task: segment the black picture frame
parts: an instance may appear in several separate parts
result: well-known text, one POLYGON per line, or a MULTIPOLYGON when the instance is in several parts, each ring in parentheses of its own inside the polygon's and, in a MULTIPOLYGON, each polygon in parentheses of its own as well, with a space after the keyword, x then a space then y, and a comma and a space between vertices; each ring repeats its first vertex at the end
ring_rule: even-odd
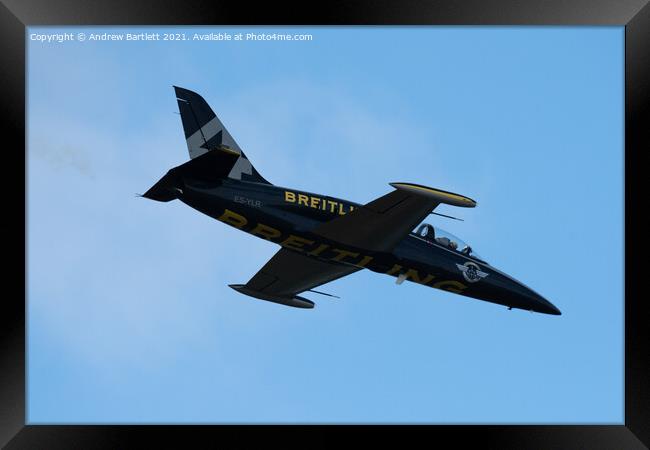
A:
MULTIPOLYGON (((487 448, 506 449, 562 448, 609 449, 645 448, 650 442, 650 352, 646 321, 648 317, 642 286, 644 265, 641 256, 646 237, 640 232, 641 217, 645 204, 641 191, 642 154, 650 150, 648 143, 649 88, 648 75, 650 68, 650 7, 647 0, 548 0, 544 1, 492 0, 387 1, 379 0, 249 4, 241 1, 168 1, 28 0, 3 0, 0 10, 0 23, 2 115, 5 132, 4 146, 5 212, 2 228, 9 240, 18 240, 13 236, 26 236, 26 195, 21 197, 16 185, 26 188, 25 154, 17 150, 25 147, 25 27, 39 25, 253 25, 261 24, 298 25, 617 25, 625 28, 625 425, 551 425, 415 426, 381 427, 364 425, 341 427, 302 426, 299 431, 315 432, 318 443, 339 445, 342 441, 341 432, 355 431, 367 438, 403 445, 405 438, 419 438, 429 442, 453 442, 454 446, 477 444, 487 448)), ((200 439, 208 446, 216 446, 234 439, 237 447, 249 446, 253 438, 274 444, 313 443, 315 437, 285 440, 278 435, 288 433, 295 438, 295 429, 270 426, 139 426, 25 425, 25 348, 26 250, 16 247, 17 261, 6 257, 5 284, 0 333, 0 444, 9 448, 122 448, 135 446, 137 441, 145 439, 148 446, 187 446, 188 441, 200 439), (11 269, 20 271, 22 262, 23 276, 11 274, 11 269), (20 283, 16 293, 6 287, 20 283)), ((609 205, 602 204, 604 215, 609 205)))

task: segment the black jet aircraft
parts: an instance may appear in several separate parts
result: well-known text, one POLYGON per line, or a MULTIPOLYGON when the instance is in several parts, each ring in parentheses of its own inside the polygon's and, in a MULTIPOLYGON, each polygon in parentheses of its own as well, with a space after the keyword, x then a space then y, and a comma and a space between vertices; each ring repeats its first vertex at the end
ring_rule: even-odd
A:
POLYGON ((190 158, 188 162, 173 168, 142 196, 165 203, 177 199, 205 214, 238 229, 280 245, 278 252, 245 284, 230 284, 235 291, 260 299, 300 308, 313 308, 314 302, 298 295, 306 291, 330 295, 313 289, 323 284, 364 269, 396 277, 397 285, 406 280, 453 293, 515 308, 555 315, 562 314, 555 306, 531 289, 490 265, 459 239, 429 224, 420 224, 440 203, 461 207, 475 207, 477 202, 465 196, 416 184, 403 182, 389 183, 395 190, 365 204, 273 185, 258 172, 204 99, 196 93, 180 87, 174 87, 190 158))

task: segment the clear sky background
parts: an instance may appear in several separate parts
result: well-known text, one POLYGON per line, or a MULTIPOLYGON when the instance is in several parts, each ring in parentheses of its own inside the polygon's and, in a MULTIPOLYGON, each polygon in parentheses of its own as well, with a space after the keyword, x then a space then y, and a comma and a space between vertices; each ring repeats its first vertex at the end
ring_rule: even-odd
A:
POLYGON ((366 27, 161 29, 155 28, 38 28, 28 29, 28 102, 27 201, 28 423, 340 423, 622 423, 624 419, 623 228, 624 27, 366 27), (333 299, 312 294, 315 310, 295 309, 243 296, 226 285, 246 282, 280 247, 221 224, 177 201, 164 204, 137 197, 188 156, 172 85, 184 86, 204 96, 259 171, 272 183, 364 203, 391 191, 389 181, 413 182, 464 194, 478 201, 475 210, 440 206, 439 212, 464 217, 464 223, 431 215, 430 222, 460 236, 491 264, 525 283, 557 305, 563 316, 536 314, 467 298, 366 271, 327 284, 321 289, 343 297, 333 299), (269 32, 312 33, 310 42, 35 42, 29 33, 74 32, 209 32, 269 32))

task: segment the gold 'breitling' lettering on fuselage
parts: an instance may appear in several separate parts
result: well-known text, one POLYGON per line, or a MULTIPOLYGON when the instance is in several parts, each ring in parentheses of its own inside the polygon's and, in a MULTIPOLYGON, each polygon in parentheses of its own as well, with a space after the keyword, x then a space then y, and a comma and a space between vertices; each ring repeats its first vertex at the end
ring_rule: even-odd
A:
MULTIPOLYGON (((217 220, 267 240, 277 243, 283 247, 302 252, 307 255, 338 262, 348 263, 364 269, 373 260, 373 256, 365 255, 357 252, 335 247, 290 233, 284 233, 280 230, 260 222, 251 227, 246 227, 249 223, 248 219, 242 215, 226 208, 217 220)), ((456 280, 440 280, 432 284, 432 280, 437 280, 436 276, 429 274, 423 277, 417 269, 406 267, 395 263, 385 274, 395 276, 404 275, 406 280, 436 288, 460 294, 468 287, 461 282, 456 280)), ((294 203, 300 196, 286 190, 284 199, 294 203)), ((303 198, 303 202, 307 201, 312 202, 303 198)))
POLYGON ((343 215, 354 210, 354 206, 341 202, 336 201, 321 197, 297 193, 284 190, 284 201, 287 203, 297 204, 299 206, 304 206, 313 209, 329 212, 333 214, 343 215))

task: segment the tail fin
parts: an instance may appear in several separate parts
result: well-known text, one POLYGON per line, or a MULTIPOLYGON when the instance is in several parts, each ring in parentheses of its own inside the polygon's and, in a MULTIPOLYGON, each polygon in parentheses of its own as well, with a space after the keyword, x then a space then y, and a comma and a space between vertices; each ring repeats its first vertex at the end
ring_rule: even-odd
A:
POLYGON ((267 184, 271 184, 258 173, 225 127, 207 103, 199 94, 186 89, 174 86, 187 144, 189 153, 191 159, 197 158, 211 150, 219 149, 238 153, 239 157, 228 174, 230 178, 267 184))

